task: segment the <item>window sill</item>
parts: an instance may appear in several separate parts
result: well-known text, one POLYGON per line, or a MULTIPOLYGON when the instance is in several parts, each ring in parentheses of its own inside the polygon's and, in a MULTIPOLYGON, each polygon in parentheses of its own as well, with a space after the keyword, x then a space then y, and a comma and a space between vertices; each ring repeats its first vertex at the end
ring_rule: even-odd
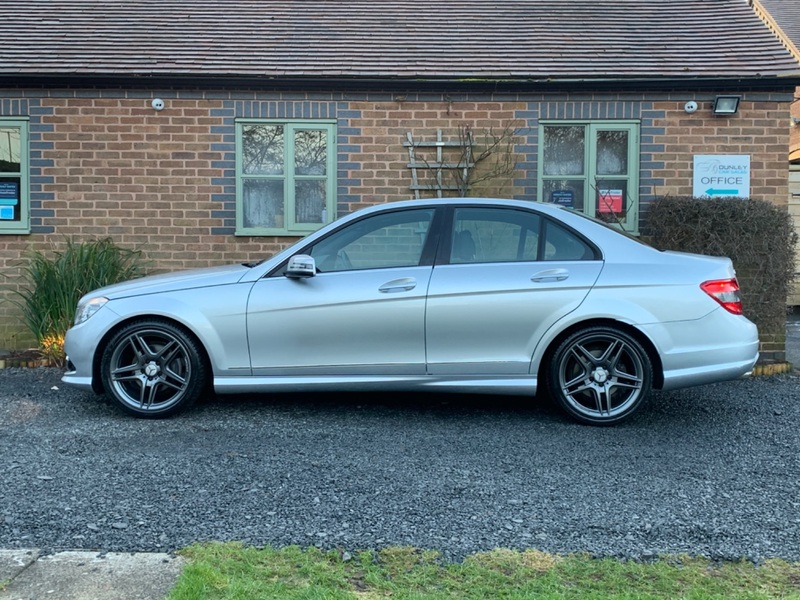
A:
POLYGON ((315 229, 301 230, 288 230, 266 229, 236 229, 233 236, 240 237, 304 237, 318 230, 319 228, 315 229))

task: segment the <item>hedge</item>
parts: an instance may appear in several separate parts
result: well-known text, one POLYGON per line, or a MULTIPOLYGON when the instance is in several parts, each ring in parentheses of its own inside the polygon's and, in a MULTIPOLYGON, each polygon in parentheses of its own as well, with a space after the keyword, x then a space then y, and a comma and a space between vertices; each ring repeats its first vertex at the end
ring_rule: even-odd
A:
POLYGON ((732 260, 740 283, 745 315, 757 325, 763 336, 785 338, 786 300, 794 279, 796 234, 791 218, 786 209, 763 200, 730 198, 710 199, 668 196, 658 198, 651 204, 648 216, 649 241, 657 248, 728 257, 732 260))

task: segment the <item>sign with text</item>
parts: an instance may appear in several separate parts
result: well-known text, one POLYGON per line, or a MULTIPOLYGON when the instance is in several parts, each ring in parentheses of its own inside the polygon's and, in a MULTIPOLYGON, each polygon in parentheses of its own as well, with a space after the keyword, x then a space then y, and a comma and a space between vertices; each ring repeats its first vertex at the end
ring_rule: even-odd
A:
POLYGON ((693 196, 698 198, 731 197, 747 198, 750 194, 750 155, 694 155, 693 185, 693 196))
POLYGON ((550 192, 550 202, 571 208, 575 207, 574 206, 574 192, 571 190, 555 190, 550 192))
POLYGON ((623 209, 623 189, 600 189, 598 192, 598 198, 597 213, 621 213, 623 209))
POLYGON ((20 198, 20 191, 19 182, 15 180, 4 179, 0 181, 0 220, 16 220, 17 210, 20 198))

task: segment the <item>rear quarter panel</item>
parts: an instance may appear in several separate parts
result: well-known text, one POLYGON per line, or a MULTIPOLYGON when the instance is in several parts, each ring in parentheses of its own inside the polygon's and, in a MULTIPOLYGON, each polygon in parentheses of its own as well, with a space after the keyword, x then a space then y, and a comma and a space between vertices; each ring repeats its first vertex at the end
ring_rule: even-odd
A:
MULTIPOLYGON (((722 321, 727 317, 745 319, 725 312, 717 302, 700 289, 700 284, 705 281, 735 277, 735 272, 730 259, 671 252, 663 252, 625 237, 598 224, 590 223, 590 231, 585 231, 603 250, 604 266, 595 285, 578 308, 557 322, 542 338, 535 350, 531 366, 532 372, 536 372, 548 348, 563 331, 582 323, 595 320, 612 320, 635 327, 650 340, 660 354, 668 357, 675 348, 676 340, 671 339, 669 324, 681 324, 680 330, 698 329, 701 336, 708 316, 719 311, 723 312, 722 321)), ((679 345, 686 343, 683 339, 679 345)))

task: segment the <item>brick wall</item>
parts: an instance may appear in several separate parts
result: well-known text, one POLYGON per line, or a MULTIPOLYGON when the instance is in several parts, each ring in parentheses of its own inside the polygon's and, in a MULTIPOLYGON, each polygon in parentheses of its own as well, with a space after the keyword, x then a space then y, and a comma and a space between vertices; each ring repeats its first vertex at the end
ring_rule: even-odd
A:
POLYGON ((652 171, 653 178, 661 181, 651 189, 655 195, 693 195, 693 154, 730 154, 751 155, 750 195, 785 207, 788 192, 787 173, 787 153, 789 142, 789 101, 742 100, 737 114, 729 117, 711 117, 711 98, 698 100, 700 107, 693 115, 683 111, 686 100, 654 102, 653 107, 664 115, 655 120, 655 125, 661 128, 661 133, 653 137, 663 166, 652 171))
POLYGON ((45 248, 62 243, 65 235, 83 239, 110 236, 121 245, 141 248, 159 272, 258 259, 284 248, 296 238, 235 236, 235 118, 240 117, 335 118, 337 125, 337 210, 340 215, 368 205, 413 197, 405 135, 411 131, 415 139, 433 140, 440 129, 445 140, 457 139, 459 126, 469 124, 476 133, 491 129, 496 133, 511 125, 518 129, 517 168, 513 176, 492 180, 476 189, 473 194, 536 199, 539 119, 635 119, 641 123, 640 197, 644 207, 658 193, 691 193, 693 152, 752 154, 752 194, 781 204, 786 202, 787 94, 775 99, 763 92, 746 96, 738 115, 722 119, 711 117, 707 97, 684 94, 575 94, 571 95, 501 94, 273 93, 269 92, 106 90, 0 90, 0 116, 30 116, 31 149, 31 235, 0 235, 0 347, 27 347, 33 342, 21 326, 17 309, 9 300, 10 292, 20 286, 19 269, 26 248, 45 248), (696 98, 702 109, 691 117, 682 110, 684 102, 696 98), (149 106, 153 97, 165 98, 166 108, 158 113, 149 106))
MULTIPOLYGON (((505 128, 522 128, 526 124, 515 116, 526 104, 518 102, 476 101, 433 101, 410 99, 404 95, 398 95, 380 102, 363 101, 350 103, 349 109, 358 113, 359 133, 349 138, 350 151, 346 156, 351 167, 346 174, 346 180, 352 183, 344 197, 339 195, 340 211, 349 212, 367 205, 407 199, 414 195, 409 189, 411 178, 408 149, 402 145, 411 132, 415 140, 434 141, 440 129, 444 141, 459 141, 459 126, 469 123, 475 134, 475 142, 480 146, 483 142, 482 132, 502 133, 505 128)), ((474 195, 508 196, 513 197, 523 192, 515 186, 512 176, 487 181, 472 191, 474 195)), ((416 149, 416 159, 430 163, 436 161, 433 152, 416 149)), ((419 169, 418 176, 431 183, 430 173, 419 169)), ((451 159, 458 157, 456 152, 450 154, 451 159)))

